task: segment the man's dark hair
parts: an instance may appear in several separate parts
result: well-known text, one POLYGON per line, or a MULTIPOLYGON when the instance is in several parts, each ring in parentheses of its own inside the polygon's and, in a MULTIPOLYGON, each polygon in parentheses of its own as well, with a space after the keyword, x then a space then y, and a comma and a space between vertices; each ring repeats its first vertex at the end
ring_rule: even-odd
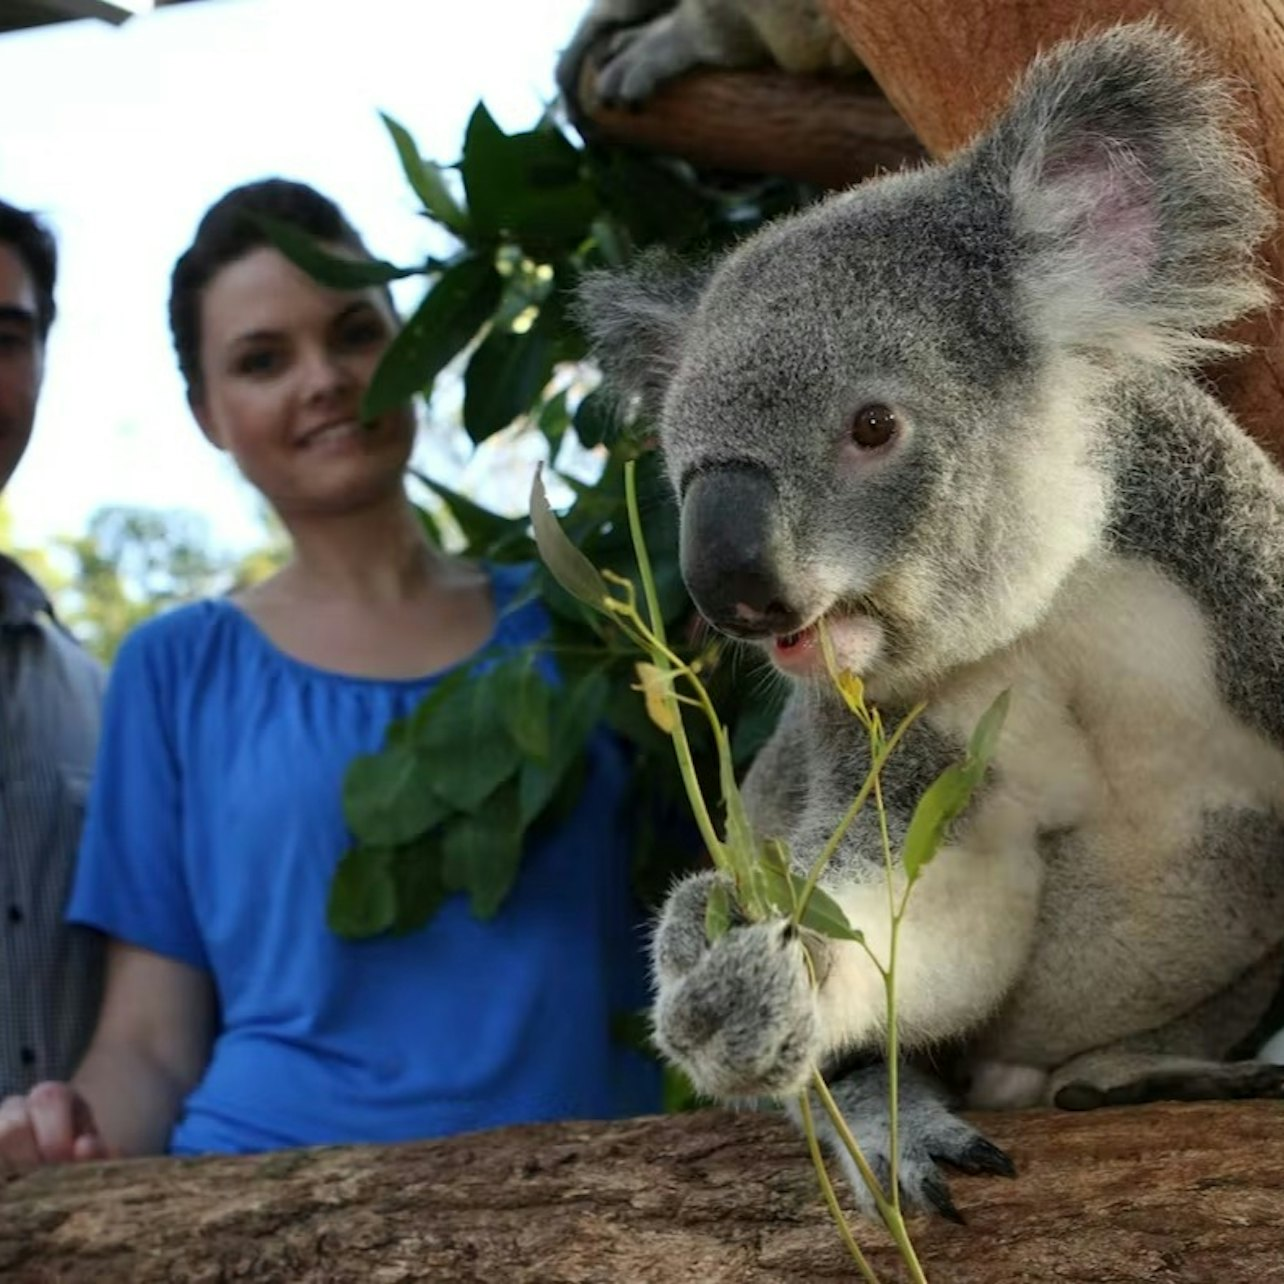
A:
POLYGON ((46 337, 56 314, 54 291, 57 269, 57 249, 53 235, 40 219, 31 213, 0 200, 0 243, 9 246, 21 261, 35 288, 36 298, 36 322, 41 338, 46 337))
POLYGON ((199 359, 201 336, 201 301, 204 290, 221 270, 255 250, 274 244, 257 217, 264 216, 286 223, 323 241, 345 247, 365 257, 370 255, 359 235, 334 202, 304 183, 272 177, 237 187, 224 194, 202 217, 191 245, 178 259, 172 272, 169 305, 170 326, 179 367, 191 399, 199 398, 203 390, 199 359))

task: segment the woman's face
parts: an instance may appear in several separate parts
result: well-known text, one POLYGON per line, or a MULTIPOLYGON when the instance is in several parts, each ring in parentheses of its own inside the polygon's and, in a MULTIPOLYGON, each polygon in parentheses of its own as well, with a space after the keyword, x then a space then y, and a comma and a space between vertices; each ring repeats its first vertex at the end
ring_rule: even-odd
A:
POLYGON ((318 285, 273 248, 261 247, 225 267, 206 285, 201 302, 200 366, 203 389, 192 405, 203 430, 213 443, 231 454, 244 475, 284 517, 351 510, 399 491, 413 442, 414 420, 410 405, 399 407, 364 425, 359 418, 360 402, 376 367, 396 332, 396 322, 379 290, 335 291, 318 285))

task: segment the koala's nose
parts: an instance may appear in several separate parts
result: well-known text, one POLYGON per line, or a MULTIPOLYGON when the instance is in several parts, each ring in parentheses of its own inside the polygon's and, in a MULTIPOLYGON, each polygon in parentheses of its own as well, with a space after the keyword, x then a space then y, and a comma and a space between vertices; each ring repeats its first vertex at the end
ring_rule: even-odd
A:
POLYGON ((780 538, 777 493, 768 473, 754 465, 728 465, 699 474, 688 486, 683 497, 681 531, 681 565, 684 581, 702 615, 718 628, 740 636, 754 637, 795 631, 803 625, 784 582, 779 557, 780 538))

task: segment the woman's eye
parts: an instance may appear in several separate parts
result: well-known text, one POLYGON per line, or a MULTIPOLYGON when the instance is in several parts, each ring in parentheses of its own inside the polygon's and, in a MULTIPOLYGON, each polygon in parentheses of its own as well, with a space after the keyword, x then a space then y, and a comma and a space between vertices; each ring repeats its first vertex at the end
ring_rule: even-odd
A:
POLYGON ((269 373, 276 369, 278 362, 278 353, 269 349, 245 351, 237 359, 235 365, 235 372, 246 375, 255 375, 269 373))
POLYGON ((857 447, 867 450, 878 449, 891 441, 898 431, 898 421, 895 412, 889 407, 879 402, 863 406, 853 417, 850 429, 851 439, 857 447))
POLYGON ((342 341, 353 347, 363 347, 378 342, 385 337, 386 331, 383 322, 373 319, 349 323, 341 333, 342 341))

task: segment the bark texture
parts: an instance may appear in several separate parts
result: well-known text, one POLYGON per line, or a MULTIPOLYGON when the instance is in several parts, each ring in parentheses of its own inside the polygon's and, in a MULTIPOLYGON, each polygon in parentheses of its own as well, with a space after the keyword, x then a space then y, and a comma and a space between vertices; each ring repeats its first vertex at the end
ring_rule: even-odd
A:
MULTIPOLYGON (((402 1284, 409 1281, 492 1284, 813 1284, 858 1278, 823 1207, 801 1138, 779 1117, 713 1111, 620 1123, 526 1127, 394 1147, 339 1147, 252 1157, 137 1161, 46 1169, 0 1186, 0 1278, 8 1284, 211 1284, 243 1280, 263 1284, 402 1284)), ((1020 1166, 1017 1180, 955 1177, 953 1194, 969 1225, 914 1218, 911 1230, 931 1284, 1274 1284, 1284 1281, 1284 1106, 1252 1103, 1157 1106, 1076 1114, 1042 1111, 984 1116, 984 1126, 1020 1166)), ((864 1224, 857 1231, 883 1284, 905 1278, 883 1232, 864 1224)))

